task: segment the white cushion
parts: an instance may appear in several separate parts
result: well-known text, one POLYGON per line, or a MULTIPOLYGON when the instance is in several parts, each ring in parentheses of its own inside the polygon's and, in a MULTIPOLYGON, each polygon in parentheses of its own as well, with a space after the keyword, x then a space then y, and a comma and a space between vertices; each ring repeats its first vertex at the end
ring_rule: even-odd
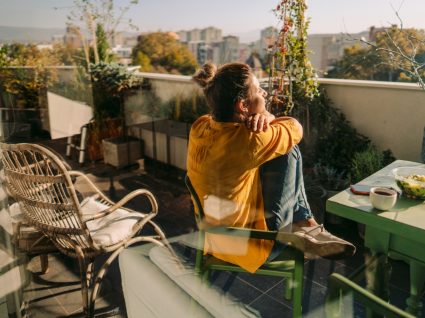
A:
POLYGON ((22 211, 18 202, 16 202, 9 206, 9 214, 12 219, 12 223, 13 221, 15 223, 24 221, 24 215, 22 211))
POLYGON ((149 250, 154 244, 146 244, 140 246, 127 248, 123 250, 119 257, 119 265, 121 273, 122 283, 122 287, 124 295, 127 315, 130 318, 192 318, 212 318, 212 315, 187 294, 152 262, 148 256, 149 250))
POLYGON ((192 267, 185 266, 178 260, 173 257, 167 248, 158 246, 150 249, 149 256, 153 263, 157 266, 173 281, 203 307, 214 317, 260 317, 260 313, 254 309, 240 302, 229 294, 211 286, 207 283, 204 283, 201 278, 197 275, 192 267))
MULTIPOLYGON (((146 215, 136 212, 132 212, 122 209, 118 209, 106 216, 86 223, 93 241, 97 244, 104 246, 109 246, 117 243, 128 237, 133 236, 132 227, 146 215)), ((87 197, 80 205, 83 215, 89 215, 97 213, 108 208, 108 206, 97 201, 92 197, 87 197)))

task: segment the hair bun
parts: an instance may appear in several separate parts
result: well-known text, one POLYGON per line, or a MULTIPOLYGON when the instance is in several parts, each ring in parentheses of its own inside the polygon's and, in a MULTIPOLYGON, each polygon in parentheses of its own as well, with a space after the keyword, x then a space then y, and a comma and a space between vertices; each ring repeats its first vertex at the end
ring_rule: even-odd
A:
POLYGON ((202 68, 198 70, 192 78, 197 84, 204 88, 205 87, 211 82, 215 75, 217 71, 217 67, 214 64, 210 63, 205 63, 202 68))

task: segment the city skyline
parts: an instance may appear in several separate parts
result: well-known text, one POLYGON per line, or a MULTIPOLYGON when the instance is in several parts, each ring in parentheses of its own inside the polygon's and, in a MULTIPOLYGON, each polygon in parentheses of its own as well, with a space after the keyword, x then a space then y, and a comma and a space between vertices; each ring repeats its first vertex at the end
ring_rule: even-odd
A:
MULTIPOLYGON (((136 6, 132 6, 127 15, 139 28, 139 32, 164 31, 175 31, 212 26, 222 29, 224 35, 234 35, 239 36, 242 42, 254 41, 258 36, 259 30, 269 26, 277 26, 277 20, 272 11, 278 1, 274 0, 234 0, 230 1, 216 0, 212 6, 210 1, 202 0, 140 0, 136 6)), ((332 33, 355 33, 367 30, 372 25, 378 27, 401 23, 394 12, 398 11, 404 27, 425 28, 425 21, 422 17, 425 10, 425 4, 423 0, 376 0, 372 1, 364 0, 351 1, 345 0, 309 0, 307 14, 311 19, 309 34, 332 33)), ((0 14, 0 24, 4 26, 15 26, 49 28, 65 27, 66 16, 73 4, 73 0, 17 0, 13 1, 0 0, 2 7, 0 14)), ((125 5, 129 1, 115 0, 117 6, 125 5)))

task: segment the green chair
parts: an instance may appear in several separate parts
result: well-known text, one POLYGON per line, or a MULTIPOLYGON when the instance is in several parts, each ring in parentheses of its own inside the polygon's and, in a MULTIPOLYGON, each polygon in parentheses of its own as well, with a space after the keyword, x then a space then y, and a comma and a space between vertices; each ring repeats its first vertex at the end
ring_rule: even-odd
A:
POLYGON ((247 272, 238 266, 218 259, 210 255, 204 256, 204 244, 205 232, 224 235, 245 237, 285 242, 290 245, 274 260, 266 263, 257 270, 254 274, 282 277, 285 278, 285 287, 284 298, 293 301, 293 317, 301 317, 302 313, 303 272, 304 268, 304 254, 302 251, 302 240, 291 233, 283 233, 275 231, 267 231, 244 228, 226 227, 211 227, 205 226, 205 222, 200 223, 204 217, 204 212, 199 198, 187 175, 185 178, 186 185, 192 197, 198 211, 195 215, 196 220, 199 230, 198 244, 196 256, 195 267, 196 271, 206 279, 208 279, 211 270, 216 270, 236 272, 247 272), (296 246, 297 248, 291 247, 296 246))
POLYGON ((375 267, 380 256, 374 256, 368 263, 357 270, 348 278, 336 273, 331 274, 329 278, 329 289, 326 301, 326 316, 338 318, 343 317, 347 317, 353 316, 352 311, 352 301, 355 300, 364 305, 367 311, 367 316, 380 317, 401 318, 399 317, 411 318, 416 317, 392 305, 376 295, 354 282, 365 277, 366 271, 369 271, 375 267), (351 303, 349 307, 347 303, 351 303))

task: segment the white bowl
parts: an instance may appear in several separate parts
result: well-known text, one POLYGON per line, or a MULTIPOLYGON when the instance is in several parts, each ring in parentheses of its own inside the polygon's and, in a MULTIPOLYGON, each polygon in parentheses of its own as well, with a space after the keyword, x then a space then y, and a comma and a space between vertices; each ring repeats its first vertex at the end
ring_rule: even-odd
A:
POLYGON ((415 167, 398 167, 400 168, 393 169, 392 172, 398 185, 402 191, 404 195, 410 198, 414 199, 418 199, 425 200, 425 181, 416 180, 411 176, 423 176, 425 179, 425 168, 415 167))
POLYGON ((377 209, 385 211, 391 209, 395 204, 397 200, 397 192, 393 189, 382 187, 373 187, 370 191, 369 195, 372 206, 377 209))

